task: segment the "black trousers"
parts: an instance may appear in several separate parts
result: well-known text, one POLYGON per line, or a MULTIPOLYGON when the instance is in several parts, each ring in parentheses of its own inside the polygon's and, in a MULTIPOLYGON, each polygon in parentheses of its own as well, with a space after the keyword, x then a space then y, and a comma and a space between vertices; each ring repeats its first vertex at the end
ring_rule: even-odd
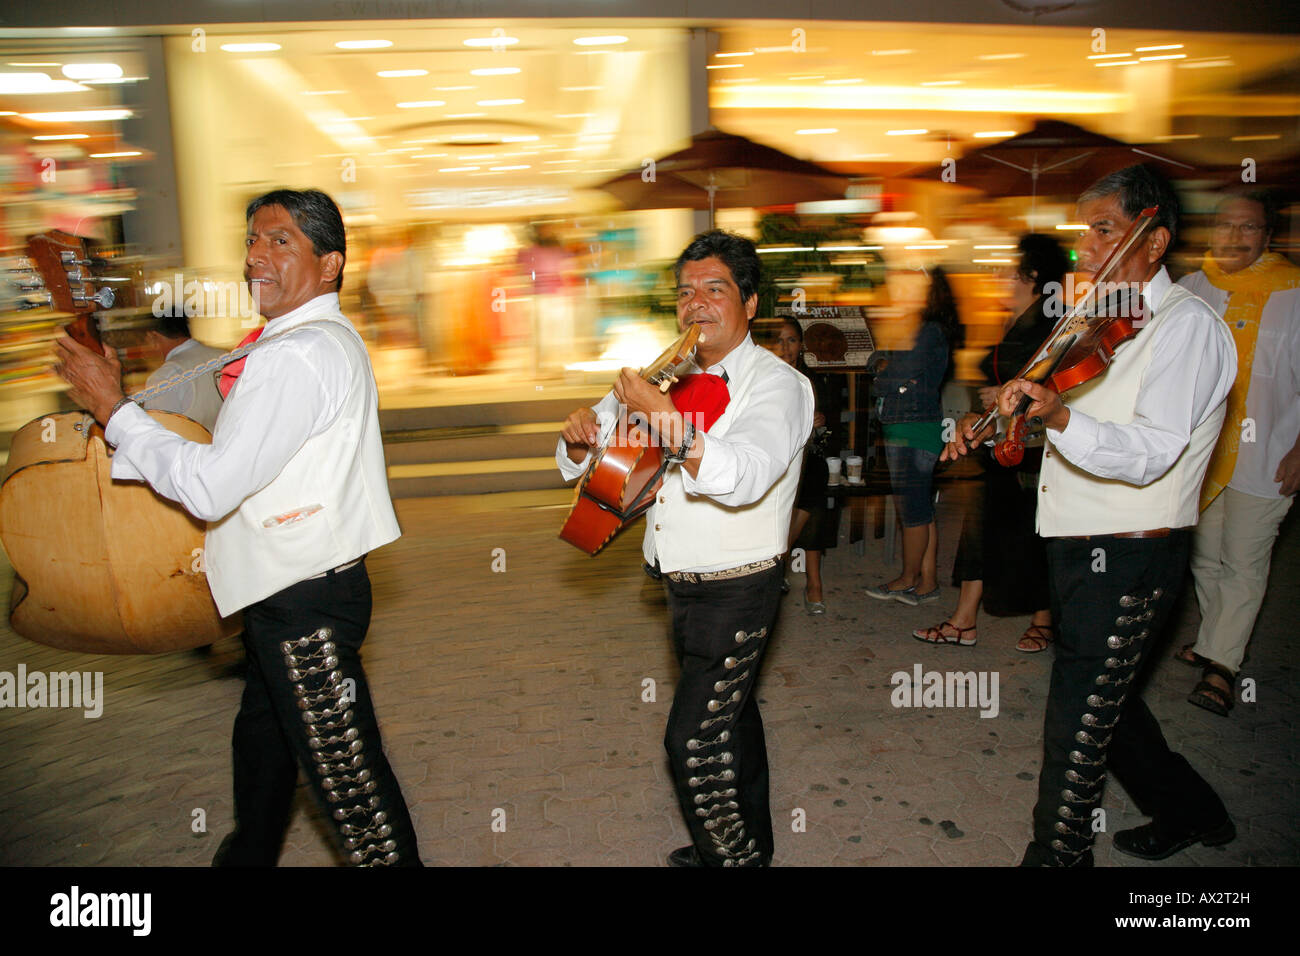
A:
POLYGON ((297 584, 245 609, 243 639, 249 662, 247 680, 233 734, 234 790, 237 829, 224 843, 214 864, 230 866, 274 866, 278 858, 287 826, 299 768, 306 774, 314 795, 330 820, 338 848, 351 865, 420 865, 415 836, 403 795, 385 757, 359 652, 369 625, 372 605, 370 583, 364 561, 347 570, 297 584))
POLYGON ((672 624, 672 635, 681 673, 667 725, 665 743, 680 804, 697 851, 707 865, 768 865, 773 851, 768 768, 764 731, 755 691, 763 659, 779 608, 782 571, 780 563, 770 569, 732 579, 689 582, 664 578, 672 624))
POLYGON ((1044 758, 1033 816, 1034 840, 1026 854, 1025 863, 1064 865, 1090 864, 1096 817, 1108 767, 1156 826, 1182 831, 1216 825, 1226 819, 1226 809, 1212 789, 1180 754, 1170 751, 1157 722, 1141 698, 1141 686, 1158 649, 1187 570, 1191 532, 1174 531, 1168 537, 1136 539, 1097 535, 1087 540, 1056 538, 1047 541, 1051 581, 1051 610, 1059 632, 1044 723, 1044 758))

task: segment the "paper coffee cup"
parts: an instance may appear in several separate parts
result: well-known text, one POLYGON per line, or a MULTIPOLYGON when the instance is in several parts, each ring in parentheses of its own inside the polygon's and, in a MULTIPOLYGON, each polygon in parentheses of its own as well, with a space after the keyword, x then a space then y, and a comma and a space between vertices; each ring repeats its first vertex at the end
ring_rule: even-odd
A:
POLYGON ((828 485, 837 485, 841 483, 841 468, 842 462, 840 458, 836 457, 825 458, 829 474, 828 485))
POLYGON ((860 456, 848 456, 844 461, 847 473, 847 479, 849 483, 857 484, 862 482, 862 467, 863 461, 860 456))

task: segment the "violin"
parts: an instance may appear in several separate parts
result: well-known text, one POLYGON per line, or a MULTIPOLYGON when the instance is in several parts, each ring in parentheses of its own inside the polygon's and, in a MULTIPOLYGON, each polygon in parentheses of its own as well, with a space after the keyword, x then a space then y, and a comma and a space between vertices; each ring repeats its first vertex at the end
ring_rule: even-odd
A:
MULTIPOLYGON (((1084 295, 1059 321, 1040 348, 1016 376, 1063 393, 1104 373, 1119 346, 1135 336, 1146 319, 1145 304, 1138 290, 1127 288, 1112 290, 1107 285, 1109 277, 1128 255, 1159 211, 1156 205, 1143 210, 1095 274, 1084 295)), ((1027 429, 1025 413, 1033 400, 1027 395, 1023 395, 1009 424, 1004 438, 994 444, 993 453, 996 460, 1005 467, 1017 466, 1023 459, 1027 429)), ((972 430, 977 436, 997 418, 996 406, 974 424, 972 430)))

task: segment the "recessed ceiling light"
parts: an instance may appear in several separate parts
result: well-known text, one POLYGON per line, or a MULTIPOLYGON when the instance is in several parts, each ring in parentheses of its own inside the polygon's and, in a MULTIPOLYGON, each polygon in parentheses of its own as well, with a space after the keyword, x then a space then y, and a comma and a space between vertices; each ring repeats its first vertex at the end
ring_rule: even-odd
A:
POLYGON ((226 52, 237 53, 264 52, 270 52, 280 50, 281 46, 279 44, 271 42, 249 42, 245 43, 232 43, 220 45, 220 49, 226 52))
POLYGON ((479 76, 506 75, 515 74, 520 73, 520 68, 514 67, 494 67, 490 68, 477 68, 470 71, 472 75, 479 76))
POLYGON ((1004 53, 1000 54, 988 54, 980 55, 976 58, 983 61, 990 61, 1007 60, 1023 58, 1028 55, 1024 53, 1004 53))
POLYGON ((470 38, 463 41, 464 45, 478 48, 500 46, 511 46, 519 43, 519 38, 502 35, 498 36, 470 38))
POLYGON ((377 76, 383 78, 394 78, 423 76, 428 74, 428 71, 424 69, 403 69, 399 70, 386 70, 377 72, 377 76))
POLYGON ((745 52, 714 53, 717 58, 745 57, 754 55, 753 51, 747 51, 745 52))
POLYGON ((461 167, 454 167, 442 168, 437 171, 443 173, 468 172, 476 171, 481 168, 477 166, 463 166, 461 167))
POLYGON ((1187 54, 1162 54, 1164 55, 1146 56, 1138 58, 1143 62, 1152 61, 1185 59, 1187 54))
POLYGON ((1096 54, 1090 55, 1086 58, 1092 60, 1109 59, 1120 59, 1132 57, 1132 53, 1105 53, 1103 54, 1096 54))
POLYGON ((126 119, 134 115, 130 109, 102 109, 98 110, 65 111, 32 113, 21 114, 26 119, 41 122, 81 122, 112 121, 126 119))
POLYGON ((606 35, 602 36, 577 37, 573 41, 574 45, 587 46, 601 46, 622 44, 628 42, 628 37, 620 35, 606 35))
POLYGON ((1167 50, 1175 50, 1184 48, 1184 44, 1169 44, 1167 45, 1145 46, 1136 48, 1137 52, 1151 52, 1167 50))
POLYGON ((897 130, 890 130, 886 131, 886 135, 893 136, 916 135, 921 135, 926 134, 930 131, 927 129, 901 129, 897 130))
POLYGON ((505 98, 501 99, 488 99, 477 101, 476 105, 486 107, 501 106, 520 105, 526 102, 522 99, 516 98, 505 98))
POLYGON ((839 128, 809 128, 805 129, 796 130, 796 135, 821 135, 837 133, 839 128))
POLYGON ((485 116, 487 114, 480 112, 471 112, 467 113, 447 114, 447 119, 468 118, 476 118, 485 116))
POLYGON ((74 80, 113 79, 123 77, 123 71, 121 67, 112 63, 79 63, 63 65, 62 72, 65 77, 74 80))
POLYGON ((397 108, 407 109, 440 107, 446 105, 444 101, 434 100, 429 100, 425 101, 412 101, 400 102, 396 104, 397 108))
POLYGON ((34 94, 89 91, 89 88, 71 80, 65 79, 54 79, 42 72, 33 73, 0 73, 0 94, 34 94))
POLYGON ((710 64, 705 67, 708 70, 731 69, 736 68, 743 68, 744 64, 738 63, 733 64, 710 64))
POLYGON ((392 41, 377 39, 372 40, 358 40, 340 41, 335 43, 336 48, 347 50, 358 50, 381 49, 393 46, 392 41))
POLYGON ((871 55, 876 56, 882 56, 905 55, 915 52, 913 49, 885 49, 883 50, 874 50, 870 51, 871 55))
POLYGON ((982 131, 973 133, 973 138, 979 139, 1000 138, 1010 137, 1016 135, 1015 131, 982 131))
POLYGON ((90 158, 121 158, 139 156, 143 155, 141 151, 121 151, 117 152, 99 153, 90 154, 90 158))
POLYGON ((36 135, 32 137, 33 140, 42 141, 76 140, 89 138, 88 134, 80 133, 69 133, 65 134, 54 134, 36 135))

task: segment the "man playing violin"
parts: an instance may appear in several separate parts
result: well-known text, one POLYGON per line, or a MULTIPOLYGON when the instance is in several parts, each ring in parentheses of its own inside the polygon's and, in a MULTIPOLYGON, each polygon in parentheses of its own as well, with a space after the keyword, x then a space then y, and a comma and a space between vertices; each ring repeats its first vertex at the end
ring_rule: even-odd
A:
POLYGON ((781 599, 782 565, 804 444, 811 433, 814 400, 809 380, 750 339, 749 324, 756 311, 761 265, 753 243, 742 237, 716 230, 696 236, 675 263, 678 325, 702 327, 695 364, 724 383, 729 398, 723 415, 706 432, 698 431, 672 400, 630 368, 624 368, 611 393, 593 408, 578 408, 565 421, 557 447, 557 462, 565 478, 577 478, 617 423, 620 403, 647 418, 666 457, 681 464, 670 469, 647 516, 643 550, 647 565, 662 573, 681 673, 664 738, 677 794, 693 843, 670 854, 670 866, 768 865, 773 851, 765 739, 755 689, 781 599))
MULTIPOLYGON (((1141 698, 1139 686, 1167 622, 1185 575, 1201 484, 1225 414, 1225 400, 1235 372, 1235 349, 1225 327, 1205 302, 1172 282, 1162 263, 1177 234, 1178 200, 1171 187, 1150 168, 1136 165, 1102 178, 1079 197, 1077 216, 1087 229, 1076 243, 1079 271, 1094 275, 1146 207, 1159 207, 1154 220, 1109 276, 1110 281, 1137 284, 1144 309, 1137 337, 1119 346, 1105 374, 1070 389, 1066 395, 1020 378, 999 390, 999 411, 1010 417, 1024 395, 1032 401, 1025 414, 1042 418, 1048 437, 1038 493, 1037 531, 1047 539, 1053 619, 1059 622, 1059 635, 1044 723, 1044 753, 1030 842, 1021 865, 1092 865, 1093 814, 1100 806, 1107 769, 1112 769, 1151 823, 1114 834, 1115 848, 1145 859, 1162 859, 1197 842, 1218 846, 1236 837, 1223 802, 1182 756, 1169 750, 1157 722, 1141 698)), ((967 442, 957 440, 944 449, 945 461, 969 452, 967 442)), ((958 428, 968 441, 979 440, 967 419, 958 428)))

